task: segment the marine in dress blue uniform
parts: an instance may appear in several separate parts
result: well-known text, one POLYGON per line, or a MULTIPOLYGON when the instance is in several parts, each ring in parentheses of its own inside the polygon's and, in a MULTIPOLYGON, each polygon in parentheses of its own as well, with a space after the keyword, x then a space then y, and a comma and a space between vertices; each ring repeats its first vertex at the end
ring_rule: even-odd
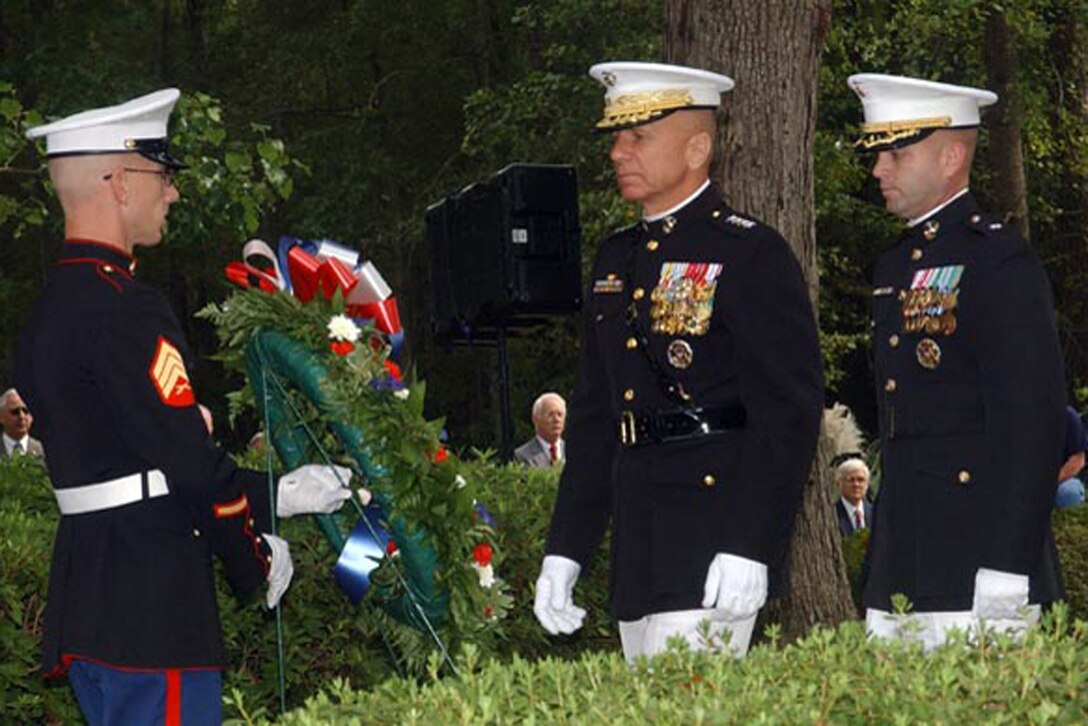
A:
POLYGON ((568 425, 568 455, 551 524, 535 610, 543 625, 552 632, 572 632, 585 614, 568 597, 575 578, 591 560, 610 523, 612 528, 610 599, 628 658, 663 650, 668 635, 679 634, 700 647, 694 633, 701 619, 732 632, 734 653, 745 653, 756 613, 767 596, 768 568, 772 592, 778 588, 792 520, 813 455, 823 397, 821 366, 814 319, 800 267, 784 239, 772 228, 729 207, 700 165, 689 194, 664 210, 649 205, 659 199, 627 187, 629 173, 646 180, 663 170, 632 162, 638 143, 653 143, 684 115, 704 109, 711 134, 721 91, 732 87, 731 79, 699 70, 654 64, 608 63, 590 70, 607 88, 605 117, 598 127, 614 132, 613 160, 625 198, 640 200, 648 215, 600 242, 586 301, 580 365, 568 425))
POLYGON ((1037 256, 1015 229, 981 210, 967 186, 980 108, 997 99, 988 91, 878 74, 861 74, 849 80, 865 107, 862 146, 878 154, 873 174, 880 180, 889 211, 909 221, 908 230, 878 259, 873 280, 873 339, 883 472, 872 531, 864 596, 870 632, 883 636, 899 636, 902 619, 890 616, 893 594, 907 595, 920 626, 917 636, 927 648, 941 643, 949 627, 972 628, 981 620, 1016 632, 1038 617, 1038 606, 1062 594, 1049 529, 1049 507, 1061 456, 1065 382, 1048 281, 1037 256))
POLYGON ((139 280, 134 248, 158 243, 169 206, 179 198, 171 177, 182 165, 166 148, 166 123, 179 91, 169 88, 114 107, 92 110, 30 131, 30 137, 46 136, 52 179, 65 212, 66 234, 58 260, 20 337, 15 362, 16 383, 38 416, 38 429, 50 453, 50 474, 61 514, 52 561, 44 626, 44 672, 56 676, 67 670, 89 723, 211 723, 219 721, 220 669, 225 663, 211 559, 219 559, 233 591, 243 599, 268 580, 270 608, 290 582, 291 562, 286 543, 268 534, 272 517, 264 474, 236 468, 228 456, 213 445, 199 411, 189 377, 193 360, 178 322, 162 295, 139 280))

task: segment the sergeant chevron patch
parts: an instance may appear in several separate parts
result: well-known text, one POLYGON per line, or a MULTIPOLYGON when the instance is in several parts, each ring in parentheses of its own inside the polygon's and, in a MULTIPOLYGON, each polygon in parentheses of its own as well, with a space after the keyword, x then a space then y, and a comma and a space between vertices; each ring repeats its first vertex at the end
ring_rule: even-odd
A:
POLYGON ((181 354, 175 346, 163 336, 159 336, 157 348, 149 369, 149 375, 163 403, 172 407, 187 407, 195 404, 195 399, 181 354))

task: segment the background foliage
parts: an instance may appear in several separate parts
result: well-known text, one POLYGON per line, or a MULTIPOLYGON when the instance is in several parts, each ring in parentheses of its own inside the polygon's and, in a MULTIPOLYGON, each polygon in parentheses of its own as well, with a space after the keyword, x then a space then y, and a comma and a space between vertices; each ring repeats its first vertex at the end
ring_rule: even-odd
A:
MULTIPOLYGON (((422 222, 425 207, 513 162, 568 163, 579 171, 584 261, 591 259, 598 238, 636 215, 617 198, 606 157, 607 138, 588 133, 600 106, 600 91, 584 76, 588 66, 603 59, 658 60, 665 17, 661 0, 456 0, 379 3, 363 0, 317 0, 285 4, 266 0, 120 0, 109 4, 6 1, 0 12, 0 233, 12 243, 0 246, 0 381, 5 381, 15 336, 56 251, 61 220, 40 171, 41 159, 21 137, 22 128, 48 118, 174 84, 187 94, 175 118, 174 137, 195 167, 180 183, 184 203, 174 207, 166 244, 145 254, 142 275, 167 292, 199 357, 214 352, 214 335, 190 314, 227 293, 220 271, 250 235, 337 239, 373 258, 399 294, 412 364, 429 380, 428 413, 446 418, 455 446, 498 446, 497 356, 493 348, 438 348, 430 337, 427 249, 422 222)), ((885 214, 866 159, 851 148, 861 111, 844 81, 850 73, 874 70, 987 86, 986 26, 995 15, 1007 22, 1015 42, 1019 96, 1014 113, 1023 130, 1032 236, 1054 283, 1072 396, 1088 403, 1088 308, 1081 293, 1087 282, 1088 135, 1086 35, 1088 4, 1082 0, 1025 0, 1010 4, 965 0, 837 0, 821 71, 816 167, 821 329, 828 374, 828 398, 849 404, 870 432, 875 422, 867 331, 868 269, 897 224, 885 214)), ((511 341, 513 406, 518 441, 529 436, 528 406, 543 389, 570 393, 576 360, 578 325, 562 318, 511 341)), ((221 415, 224 393, 239 384, 210 362, 194 374, 201 396, 221 415)), ((989 206, 996 204, 985 129, 973 187, 989 206)), ((243 418, 235 428, 220 427, 222 438, 239 445, 253 432, 254 421, 243 418)))

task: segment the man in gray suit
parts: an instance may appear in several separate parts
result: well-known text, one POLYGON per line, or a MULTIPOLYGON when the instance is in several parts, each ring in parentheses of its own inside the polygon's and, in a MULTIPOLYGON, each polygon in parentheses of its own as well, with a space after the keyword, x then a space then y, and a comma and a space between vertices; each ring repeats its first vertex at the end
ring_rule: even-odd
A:
POLYGON ((556 465, 564 459, 565 451, 565 443, 562 438, 566 415, 566 402, 558 393, 548 392, 538 397, 532 406, 532 418, 535 430, 534 437, 515 450, 514 455, 516 461, 535 468, 548 468, 556 465))
POLYGON ((0 398, 0 424, 3 430, 2 438, 3 444, 0 454, 4 457, 11 457, 15 455, 31 454, 44 460, 44 450, 40 441, 30 436, 29 432, 33 422, 33 417, 22 398, 15 389, 11 388, 4 392, 0 398))

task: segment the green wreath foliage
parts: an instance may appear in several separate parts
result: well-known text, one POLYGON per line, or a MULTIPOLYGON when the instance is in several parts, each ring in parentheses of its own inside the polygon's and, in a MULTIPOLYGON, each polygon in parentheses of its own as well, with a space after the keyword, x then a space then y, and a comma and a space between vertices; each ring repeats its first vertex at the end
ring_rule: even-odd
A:
MULTIPOLYGON (((451 653, 467 642, 487 647, 499 636, 497 625, 513 605, 506 584, 500 579, 484 587, 473 554, 480 545, 491 547, 493 571, 502 572, 503 557, 496 545, 496 533, 478 517, 475 504, 479 484, 461 475, 462 462, 440 444, 441 420, 427 421, 422 413, 426 386, 405 374, 406 394, 397 395, 387 387, 389 346, 382 333, 364 327, 355 348, 344 356, 331 350, 326 326, 334 316, 346 313, 341 294, 327 301, 318 296, 304 305, 288 293, 269 294, 256 290, 237 290, 223 304, 207 306, 199 315, 215 323, 221 344, 220 358, 228 369, 248 374, 248 386, 230 396, 233 415, 250 406, 262 412, 265 395, 276 400, 269 417, 283 467, 292 468, 303 463, 339 463, 356 471, 355 483, 363 485, 383 508, 385 526, 398 547, 396 556, 387 556, 371 575, 371 585, 359 617, 375 619, 378 628, 423 631, 432 626, 451 653), (306 368, 307 374, 289 381, 275 371, 306 368), (268 366, 269 350, 292 361, 268 366)), ((356 518, 340 513, 317 520, 337 552, 356 518)), ((415 655, 407 660, 421 664, 425 642, 417 633, 388 633, 387 643, 411 644, 415 655)), ((399 661, 405 653, 393 653, 399 661)))

